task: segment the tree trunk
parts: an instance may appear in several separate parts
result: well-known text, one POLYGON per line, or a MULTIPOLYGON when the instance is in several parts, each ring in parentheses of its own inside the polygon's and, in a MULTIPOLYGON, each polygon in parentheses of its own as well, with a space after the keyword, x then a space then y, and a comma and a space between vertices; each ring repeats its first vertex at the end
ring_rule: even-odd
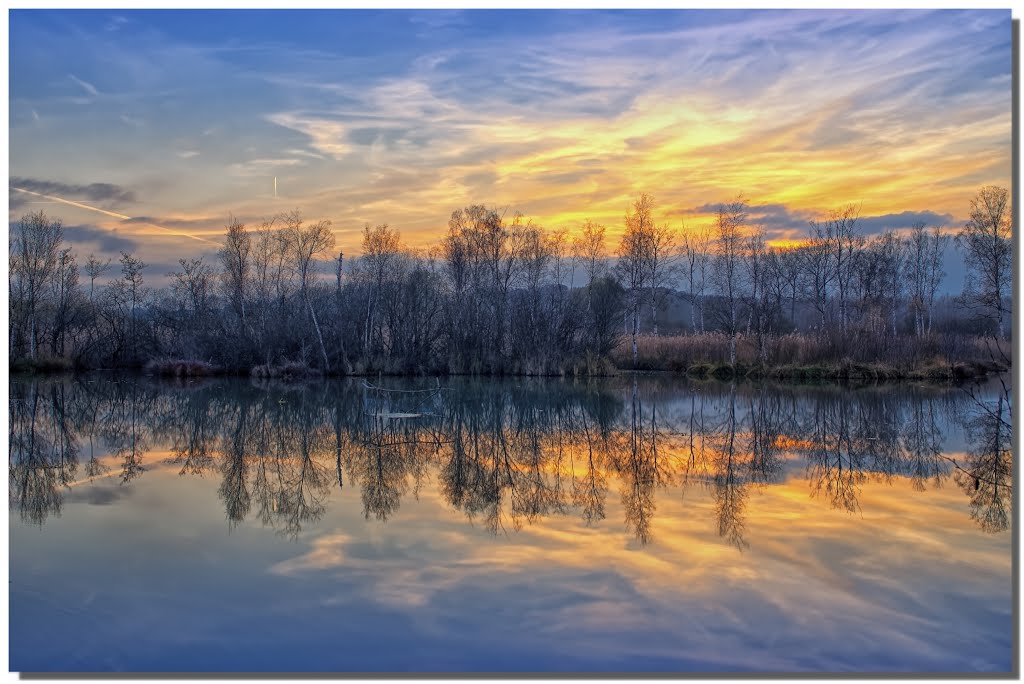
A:
POLYGON ((34 362, 36 359, 36 316, 34 311, 31 316, 30 333, 30 357, 34 362))
POLYGON ((324 361, 324 367, 325 373, 329 372, 329 362, 320 327, 310 300, 307 295, 306 300, 316 332, 317 332, 320 348, 322 353, 322 357, 324 361))
POLYGON ((639 329, 639 308, 634 305, 633 310, 632 344, 633 368, 636 369, 638 364, 638 350, 637 337, 639 329))

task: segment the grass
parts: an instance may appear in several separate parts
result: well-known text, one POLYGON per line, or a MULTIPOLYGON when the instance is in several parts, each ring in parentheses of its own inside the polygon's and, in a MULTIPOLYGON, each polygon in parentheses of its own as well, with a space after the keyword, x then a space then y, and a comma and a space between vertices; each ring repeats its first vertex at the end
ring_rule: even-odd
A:
MULTIPOLYGON (((765 340, 764 355, 758 353, 757 342, 753 336, 737 336, 735 365, 729 363, 729 338, 720 332, 700 335, 639 336, 636 370, 684 373, 690 377, 726 380, 740 378, 771 378, 801 381, 839 380, 878 381, 905 379, 944 381, 978 377, 1008 369, 1009 343, 989 340, 962 336, 932 336, 924 338, 903 338, 898 344, 878 339, 860 339, 854 334, 847 340, 838 341, 797 334, 784 335, 765 340)), ((619 369, 633 369, 631 340, 625 339, 613 354, 613 361, 619 369)))
POLYGON ((75 365, 71 360, 59 357, 40 357, 34 361, 27 358, 21 358, 11 361, 9 365, 9 371, 13 374, 23 374, 27 373, 44 374, 67 373, 75 370, 75 365))

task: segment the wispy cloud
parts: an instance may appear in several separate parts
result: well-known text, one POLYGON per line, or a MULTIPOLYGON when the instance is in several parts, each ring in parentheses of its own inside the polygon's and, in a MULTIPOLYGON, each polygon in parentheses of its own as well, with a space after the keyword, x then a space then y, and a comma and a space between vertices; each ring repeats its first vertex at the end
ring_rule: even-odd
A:
POLYGON ((133 191, 111 183, 93 183, 86 185, 67 184, 60 182, 13 176, 9 179, 11 186, 39 193, 65 195, 95 201, 110 201, 122 203, 131 203, 136 201, 136 197, 133 191))
POLYGON ((127 17, 119 15, 114 15, 109 20, 105 26, 105 30, 109 32, 114 32, 120 30, 125 24, 129 23, 129 19, 127 17))
POLYGON ((295 113, 286 112, 268 115, 267 120, 275 124, 295 131, 309 138, 311 146, 319 152, 335 159, 342 159, 350 152, 351 147, 346 141, 347 126, 340 121, 327 118, 295 113))
POLYGON ((572 228, 588 217, 606 224, 614 241, 629 202, 640 190, 654 193, 657 219, 699 227, 706 218, 686 212, 742 193, 764 211, 755 218, 782 234, 839 205, 860 204, 865 216, 883 217, 921 211, 962 221, 970 196, 983 183, 1010 183, 1010 37, 1008 12, 906 11, 553 12, 509 13, 463 11, 455 13, 314 13, 288 17, 336 27, 352 40, 319 40, 317 31, 253 23, 244 42, 202 43, 171 26, 153 27, 146 14, 123 13, 133 30, 104 31, 105 18, 78 36, 43 36, 12 46, 12 103, 46 113, 45 128, 25 116, 11 123, 11 172, 38 177, 59 162, 72 178, 146 178, 152 215, 239 213, 254 216, 275 211, 265 177, 286 176, 292 200, 308 214, 330 218, 340 231, 369 222, 391 222, 414 246, 432 243, 453 208, 471 202, 516 206, 543 225, 572 228), (68 74, 103 74, 118 90, 108 94, 75 76, 82 98, 107 125, 68 110, 68 92, 44 93, 17 69, 28 63, 50 65, 41 83, 57 83, 68 74), (64 51, 48 61, 34 49, 44 43, 64 51), (124 112, 141 125, 125 140, 124 112), (374 30, 394 37, 388 44, 365 40, 374 30))
POLYGON ((100 94, 94 85, 79 78, 73 74, 69 74, 69 78, 73 81, 89 94, 94 97, 100 94))

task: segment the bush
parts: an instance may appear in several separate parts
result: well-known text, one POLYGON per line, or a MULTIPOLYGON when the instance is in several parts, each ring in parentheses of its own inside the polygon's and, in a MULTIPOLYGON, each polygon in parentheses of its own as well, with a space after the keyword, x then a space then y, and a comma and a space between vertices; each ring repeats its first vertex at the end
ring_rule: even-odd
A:
POLYGON ((204 377, 219 374, 220 369, 212 364, 203 361, 166 358, 162 359, 155 359, 147 363, 144 371, 149 374, 165 377, 204 377))
POLYGON ((296 380, 323 375, 321 371, 311 367, 301 362, 295 361, 291 362, 286 362, 280 365, 272 365, 264 364, 253 367, 250 372, 250 375, 255 378, 268 378, 288 380, 296 380))

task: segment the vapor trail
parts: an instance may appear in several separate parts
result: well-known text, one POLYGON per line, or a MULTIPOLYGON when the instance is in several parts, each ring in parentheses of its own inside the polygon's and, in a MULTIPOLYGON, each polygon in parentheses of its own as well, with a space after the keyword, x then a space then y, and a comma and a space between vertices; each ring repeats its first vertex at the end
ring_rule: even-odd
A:
MULTIPOLYGON (((25 189, 11 186, 13 190, 54 201, 79 208, 101 213, 122 220, 131 220, 132 217, 73 201, 32 191, 25 189)), ((220 244, 205 238, 170 229, 148 222, 146 224, 175 235, 183 236, 195 240, 219 246, 220 244)))
POLYGON ((76 207, 85 209, 102 213, 112 217, 128 221, 131 217, 113 212, 57 197, 46 195, 36 192, 20 188, 12 187, 16 191, 44 198, 76 207))

